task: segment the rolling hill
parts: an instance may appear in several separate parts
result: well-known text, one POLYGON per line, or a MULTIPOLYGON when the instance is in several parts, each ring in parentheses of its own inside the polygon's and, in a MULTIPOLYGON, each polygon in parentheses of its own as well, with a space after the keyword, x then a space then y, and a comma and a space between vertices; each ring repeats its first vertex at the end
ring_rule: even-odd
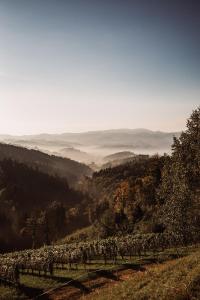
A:
POLYGON ((86 152, 80 150, 73 147, 65 147, 59 151, 58 155, 62 155, 64 157, 69 158, 76 161, 85 163, 89 164, 95 160, 95 158, 94 156, 89 154, 86 152))
POLYGON ((104 157, 104 161, 107 162, 115 161, 116 160, 120 160, 133 157, 136 155, 132 152, 128 151, 120 151, 122 152, 118 152, 104 157))
MULTIPOLYGON (((145 129, 116 129, 114 130, 94 131, 78 133, 48 134, 20 136, 0 136, 0 141, 33 148, 36 147, 43 151, 55 152, 62 156, 63 154, 63 149, 68 148, 74 148, 78 151, 84 152, 84 154, 81 158, 81 162, 88 163, 88 157, 93 157, 91 158, 96 163, 101 164, 103 157, 117 152, 130 151, 139 154, 143 153, 148 154, 153 154, 158 153, 162 154, 165 152, 170 154, 170 147, 173 141, 174 136, 178 137, 181 134, 177 132, 169 132, 153 131, 145 129)), ((68 153, 68 155, 74 158, 79 157, 78 153, 68 153)))
POLYGON ((18 162, 23 163, 31 167, 36 168, 41 171, 50 175, 56 175, 67 180, 70 185, 74 185, 84 176, 89 176, 92 174, 92 170, 88 166, 69 159, 46 154, 39 151, 38 150, 28 149, 17 146, 6 144, 0 143, 0 160, 7 159, 11 159, 18 162))

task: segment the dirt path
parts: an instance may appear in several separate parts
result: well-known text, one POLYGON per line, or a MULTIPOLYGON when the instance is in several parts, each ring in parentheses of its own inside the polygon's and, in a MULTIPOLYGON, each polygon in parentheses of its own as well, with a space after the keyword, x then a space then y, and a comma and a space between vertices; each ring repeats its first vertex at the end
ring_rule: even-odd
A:
MULTIPOLYGON (((163 263, 155 264, 155 263, 142 266, 138 268, 134 266, 119 270, 115 271, 102 270, 95 273, 95 277, 80 281, 76 280, 71 281, 68 285, 59 288, 52 292, 48 293, 48 299, 52 300, 68 300, 87 299, 87 295, 94 294, 98 293, 99 289, 105 288, 116 285, 123 281, 125 281, 134 276, 143 276, 147 272, 154 269, 163 268, 167 265, 175 263, 174 259, 163 263)), ((47 299, 47 298, 40 297, 37 299, 47 299)), ((47 295, 44 296, 47 297, 47 295)))
POLYGON ((73 283, 73 287, 72 285, 63 287, 56 291, 49 294, 49 299, 54 300, 74 300, 79 299, 83 296, 103 287, 106 287, 112 284, 113 285, 117 284, 118 282, 126 280, 135 274, 141 273, 144 271, 139 271, 132 269, 126 269, 128 270, 123 270, 111 273, 107 272, 101 272, 98 276, 97 278, 85 280, 86 281, 81 282, 81 286, 76 286, 76 283, 73 283))

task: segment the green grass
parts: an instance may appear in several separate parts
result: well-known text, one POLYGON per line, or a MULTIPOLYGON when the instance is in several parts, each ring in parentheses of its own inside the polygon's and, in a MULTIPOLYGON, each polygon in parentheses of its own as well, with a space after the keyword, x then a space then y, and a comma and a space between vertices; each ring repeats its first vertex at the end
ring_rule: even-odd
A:
POLYGON ((10 287, 6 286, 0 285, 0 299, 3 300, 23 300, 27 299, 26 296, 22 293, 21 293, 15 288, 10 287))
MULTIPOLYGON (((59 282, 56 280, 48 278, 42 277, 37 277, 29 275, 22 275, 21 278, 21 283, 27 287, 44 290, 46 290, 59 286, 59 282)), ((60 284, 61 286, 61 283, 60 284)))
POLYGON ((91 240, 91 239, 95 239, 98 233, 92 225, 90 226, 79 229, 63 238, 59 240, 54 244, 58 245, 68 243, 69 243, 91 240))

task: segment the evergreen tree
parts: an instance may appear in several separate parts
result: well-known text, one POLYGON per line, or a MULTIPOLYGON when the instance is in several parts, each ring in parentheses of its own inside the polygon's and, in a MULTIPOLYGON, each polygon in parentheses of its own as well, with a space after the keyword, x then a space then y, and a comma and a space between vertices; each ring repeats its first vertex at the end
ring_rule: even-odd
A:
POLYGON ((164 208, 162 218, 167 230, 173 234, 178 235, 181 240, 184 244, 188 242, 191 236, 196 236, 196 234, 199 230, 199 219, 197 215, 198 209, 200 207, 199 203, 200 197, 199 198, 200 180, 200 108, 197 108, 192 114, 187 123, 187 130, 181 134, 180 138, 174 138, 174 142, 172 148, 172 156, 167 162, 163 170, 162 183, 159 195, 161 202, 164 202, 164 208))

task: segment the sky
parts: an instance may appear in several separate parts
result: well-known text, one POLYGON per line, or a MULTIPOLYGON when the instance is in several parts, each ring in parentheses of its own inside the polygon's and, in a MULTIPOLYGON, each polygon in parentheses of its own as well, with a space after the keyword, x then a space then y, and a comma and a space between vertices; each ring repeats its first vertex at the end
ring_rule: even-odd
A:
POLYGON ((19 0, 0 0, 0 134, 22 134, 74 132, 120 128, 147 128, 152 130, 173 131, 184 130, 187 119, 191 113, 200 103, 200 0, 175 0, 171 1, 161 0, 19 0))

